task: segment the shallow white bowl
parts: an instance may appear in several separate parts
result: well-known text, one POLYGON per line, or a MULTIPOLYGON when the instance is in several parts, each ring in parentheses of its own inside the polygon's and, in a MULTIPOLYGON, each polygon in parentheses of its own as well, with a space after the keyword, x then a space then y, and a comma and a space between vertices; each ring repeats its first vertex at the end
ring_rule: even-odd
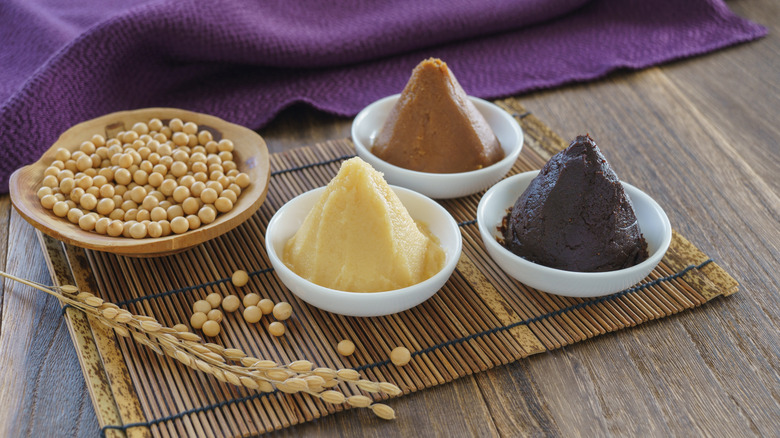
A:
POLYGON ((477 211, 477 218, 480 234, 489 254, 508 275, 533 288, 558 295, 578 297, 593 297, 607 295, 621 291, 639 282, 647 276, 660 261, 670 245, 672 233, 671 225, 663 209, 649 196, 632 185, 622 182, 626 194, 632 201, 641 231, 647 241, 649 258, 641 263, 632 267, 615 271, 591 273, 576 272, 554 269, 531 262, 514 254, 502 246, 496 239, 501 236, 498 229, 508 210, 512 208, 517 199, 526 189, 538 171, 531 171, 512 176, 493 186, 481 199, 477 211))
POLYGON ((461 197, 476 193, 490 186, 505 176, 515 162, 522 148, 523 142, 523 131, 511 115, 497 105, 475 97, 469 97, 478 110, 485 118, 496 135, 505 154, 504 158, 493 165, 473 171, 457 173, 430 173, 415 171, 393 165, 375 156, 371 151, 375 139, 401 94, 396 94, 379 100, 367 106, 354 119, 351 130, 351 134, 358 156, 382 173, 388 183, 408 188, 433 198, 441 199, 461 197))
POLYGON ((420 194, 404 188, 392 186, 394 191, 414 219, 427 225, 431 233, 437 237, 445 253, 444 267, 437 274, 422 282, 405 288, 383 292, 346 292, 319 286, 297 275, 283 263, 282 258, 285 244, 301 226, 306 216, 320 197, 324 187, 306 192, 289 201, 276 212, 268 224, 266 232, 266 249, 271 263, 282 282, 297 296, 313 306, 338 314, 362 317, 388 315, 406 310, 419 304, 431 297, 446 283, 456 266, 460 256, 462 244, 461 234, 457 224, 450 214, 436 202, 420 194))

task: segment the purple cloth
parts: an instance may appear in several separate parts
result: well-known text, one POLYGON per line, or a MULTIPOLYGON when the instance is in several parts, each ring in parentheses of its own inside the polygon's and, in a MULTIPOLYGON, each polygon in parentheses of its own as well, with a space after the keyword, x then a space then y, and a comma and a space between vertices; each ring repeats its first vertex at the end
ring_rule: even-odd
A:
POLYGON ((179 107, 211 114, 251 128, 260 128, 282 109, 298 101, 338 115, 354 115, 368 103, 402 89, 413 67, 425 57, 437 56, 448 63, 468 94, 494 99, 530 90, 599 77, 620 67, 639 68, 674 59, 692 56, 765 35, 765 28, 733 15, 720 0, 547 0, 351 1, 323 2, 319 0, 256 2, 245 0, 67 0, 3 0, 0 9, 0 192, 6 192, 11 171, 38 158, 64 130, 75 124, 113 111, 154 106, 179 107))

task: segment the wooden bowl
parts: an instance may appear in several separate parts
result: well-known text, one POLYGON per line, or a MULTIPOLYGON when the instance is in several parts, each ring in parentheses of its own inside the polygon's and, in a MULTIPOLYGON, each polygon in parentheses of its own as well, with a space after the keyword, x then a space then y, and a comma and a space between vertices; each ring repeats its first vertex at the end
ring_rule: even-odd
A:
POLYGON ((225 121, 213 116, 172 108, 149 108, 137 110, 116 112, 78 124, 65 131, 37 162, 19 169, 12 174, 9 181, 9 190, 12 203, 19 214, 37 229, 54 238, 69 244, 89 249, 131 256, 162 256, 182 251, 218 236, 232 229, 250 217, 262 204, 266 197, 270 175, 268 149, 261 136, 249 129, 225 121), (182 234, 172 234, 166 237, 137 239, 122 237, 113 237, 83 230, 66 219, 55 216, 52 211, 44 208, 37 196, 37 190, 41 187, 45 169, 52 163, 57 149, 63 147, 75 152, 83 141, 90 140, 93 135, 98 133, 109 136, 130 128, 137 122, 145 122, 155 117, 165 121, 176 118, 197 123, 200 128, 211 131, 215 139, 228 138, 234 142, 234 160, 239 170, 250 175, 251 183, 241 194, 230 212, 221 214, 212 223, 182 234))

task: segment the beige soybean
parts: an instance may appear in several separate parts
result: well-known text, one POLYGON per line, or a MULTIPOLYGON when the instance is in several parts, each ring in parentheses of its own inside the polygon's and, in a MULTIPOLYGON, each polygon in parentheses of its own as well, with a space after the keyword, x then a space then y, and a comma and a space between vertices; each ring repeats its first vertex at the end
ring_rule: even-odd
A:
POLYGON ((279 302, 274 306, 273 311, 273 315, 276 320, 282 321, 290 318, 292 314, 292 306, 287 302, 279 302))
POLYGON ((239 308, 240 302, 239 298, 235 295, 227 295, 222 301, 222 308, 227 312, 235 312, 239 308))
POLYGON ((56 176, 52 175, 48 175, 44 177, 42 184, 45 187, 53 188, 59 186, 59 182, 56 176))
POLYGON ((228 139, 222 139, 217 143, 218 151, 223 152, 232 152, 234 149, 234 145, 232 141, 228 139))
POLYGON ((233 203, 228 197, 221 196, 213 203, 219 213, 225 213, 230 211, 233 207, 233 203))
POLYGON ((171 196, 176 188, 178 187, 178 183, 175 180, 171 179, 167 179, 162 182, 159 187, 161 193, 162 193, 166 196, 171 196))
POLYGON ((242 301, 244 306, 247 307, 253 306, 257 306, 260 300, 260 296, 258 294, 254 293, 250 293, 246 295, 245 295, 242 301))
POLYGON ((66 161, 71 158, 71 152, 68 150, 64 148, 58 148, 56 152, 55 153, 55 160, 58 160, 63 162, 66 161))
POLYGON ((133 188, 130 192, 130 196, 131 200, 137 204, 141 204, 144 200, 148 194, 146 189, 140 185, 133 188))
POLYGON ((206 301, 210 304, 212 309, 215 309, 219 307, 222 301, 222 297, 219 293, 213 292, 215 293, 211 293, 206 297, 206 301))
POLYGON ((124 222, 123 227, 122 236, 127 238, 131 238, 132 237, 130 233, 130 228, 138 222, 134 220, 129 220, 124 222))
POLYGON ((213 204, 217 200, 219 196, 215 189, 207 186, 207 188, 203 189, 201 193, 200 198, 205 204, 213 204))
POLYGON ((351 341, 347 339, 344 339, 337 344, 337 351, 340 355, 344 356, 348 356, 352 355, 355 351, 355 344, 351 341))
POLYGON ((151 194, 147 194, 147 195, 143 200, 141 204, 142 207, 147 210, 150 211, 152 210, 159 205, 159 199, 151 194))
POLYGON ((61 179, 59 183, 59 188, 61 192, 61 193, 68 194, 76 187, 76 183, 74 179, 70 177, 66 177, 62 179, 61 179))
POLYGON ((54 192, 53 192, 52 188, 48 187, 42 187, 38 190, 37 195, 40 201, 40 199, 47 195, 53 195, 54 192))
POLYGON ((249 175, 244 173, 240 173, 236 176, 235 183, 242 189, 248 187, 251 181, 249 175))
POLYGON ((158 222, 161 226, 162 230, 162 235, 165 236, 170 235, 172 231, 171 232, 170 222, 167 220, 161 220, 158 222))
POLYGON ((261 310, 256 306, 249 306, 244 309, 243 315, 245 320, 249 323, 257 323, 261 319, 263 315, 261 310))
POLYGON ((161 237, 163 234, 163 229, 159 222, 150 222, 147 226, 147 232, 149 236, 150 237, 154 238, 161 237))
POLYGON ((201 144, 204 145, 209 142, 213 140, 213 136, 210 131, 203 130, 198 133, 198 139, 201 144))
POLYGON ((264 315, 271 314, 273 311, 275 303, 271 300, 266 298, 261 300, 257 303, 257 305, 261 310, 264 315))
POLYGON ((109 214, 109 218, 112 220, 123 220, 125 213, 121 208, 116 208, 109 214))
POLYGON ((96 210, 100 215, 107 216, 115 209, 115 201, 111 198, 103 198, 99 200, 96 206, 96 210))
POLYGON ((50 210, 57 202, 56 197, 53 195, 50 194, 43 196, 40 200, 43 207, 50 210))
POLYGON ((87 193, 82 196, 79 201, 80 206, 85 210, 91 211, 97 207, 98 201, 96 197, 92 194, 87 193))
POLYGON ((206 173, 201 171, 202 172, 196 172, 193 176, 197 183, 198 182, 204 183, 208 181, 208 177, 206 173))
POLYGON ((97 220, 94 215, 84 215, 79 218, 78 223, 79 227, 86 231, 92 231, 95 227, 97 220))
MULTIPOLYGON (((189 223, 186 218, 182 216, 178 216, 170 220, 171 231, 176 234, 180 234, 184 233, 189 230, 189 223)), ((169 215, 170 217, 170 212, 169 215)))
POLYGON ((233 284, 238 287, 242 287, 247 284, 249 280, 249 276, 247 272, 242 270, 236 270, 232 276, 231 280, 233 284))
POLYGON ((67 217, 69 221, 75 224, 78 224, 79 220, 84 214, 82 210, 78 208, 70 208, 70 209, 67 214, 67 217))
POLYGON ((130 234, 133 238, 138 239, 143 238, 147 236, 147 226, 141 222, 137 222, 130 227, 130 234))
POLYGON ((116 237, 120 236, 123 232, 124 227, 122 220, 114 220, 107 226, 107 233, 109 236, 116 237))
POLYGON ((208 320, 203 323, 201 328, 205 336, 210 337, 215 337, 219 335, 221 329, 218 322, 213 320, 208 320))
POLYGON ((190 187, 190 191, 192 196, 195 197, 200 198, 202 192, 206 187, 204 182, 200 181, 195 181, 190 187))
POLYGON ((183 212, 187 215, 192 215, 197 214, 201 207, 199 200, 193 197, 188 197, 182 201, 182 206, 183 212))
POLYGON ((269 333, 273 336, 278 337, 283 336, 285 332, 285 326, 281 322, 275 321, 269 324, 267 329, 269 333))
POLYGON ((150 212, 150 220, 155 221, 155 222, 167 219, 168 215, 166 209, 158 205, 158 206, 153 208, 150 212))
POLYGON ((141 222, 150 220, 150 211, 144 208, 139 208, 137 212, 136 219, 137 221, 141 222))
POLYGON ((106 217, 102 217, 96 221, 94 229, 97 233, 102 234, 107 234, 108 225, 109 225, 111 221, 112 220, 106 217))
POLYGON ((390 358, 391 362, 397 366, 404 366, 408 364, 411 359, 411 355, 409 350, 405 347, 399 346, 392 350, 390 354, 390 358))
POLYGON ((237 201, 238 196, 235 192, 228 188, 221 193, 220 198, 224 198, 229 199, 231 210, 233 206, 237 201))
POLYGON ((201 329, 206 322, 209 321, 207 314, 202 312, 195 312, 190 319, 190 325, 195 329, 201 329))
POLYGON ((100 196, 103 198, 111 198, 116 195, 116 191, 115 187, 107 183, 100 187, 99 192, 100 196))
POLYGON ((166 218, 170 221, 171 221, 175 218, 184 216, 183 210, 181 206, 177 204, 174 204, 167 208, 166 210, 168 218, 166 218))
POLYGON ((197 214, 201 220, 202 224, 210 224, 216 220, 216 210, 207 206, 203 206, 205 207, 200 208, 197 214))
POLYGON ((68 212, 70 209, 67 202, 63 201, 59 201, 54 203, 54 206, 52 206, 52 210, 56 216, 60 217, 64 217, 68 215, 68 212))
POLYGON ((206 300, 199 300, 194 303, 192 308, 193 312, 209 313, 208 312, 213 308, 210 302, 206 300))
POLYGON ((223 320, 223 316, 222 312, 218 309, 211 309, 207 314, 209 320, 215 321, 219 323, 223 320))

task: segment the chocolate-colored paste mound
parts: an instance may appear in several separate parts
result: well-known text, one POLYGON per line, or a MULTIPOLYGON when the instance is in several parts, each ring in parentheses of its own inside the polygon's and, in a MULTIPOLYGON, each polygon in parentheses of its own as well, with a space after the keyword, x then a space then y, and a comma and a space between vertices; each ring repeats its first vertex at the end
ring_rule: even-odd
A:
POLYGON ((482 114, 478 111, 445 63, 438 59, 427 59, 418 64, 373 144, 372 152, 381 159, 397 166, 412 170, 433 173, 452 173, 476 170, 493 164, 503 159, 504 153, 497 138, 482 114))
POLYGON ((599 272, 617 270, 633 266, 648 258, 647 244, 641 233, 632 205, 618 179, 592 138, 588 135, 577 137, 566 149, 553 156, 518 199, 505 221, 504 232, 504 245, 515 254, 535 263, 558 269, 581 272, 599 272))

